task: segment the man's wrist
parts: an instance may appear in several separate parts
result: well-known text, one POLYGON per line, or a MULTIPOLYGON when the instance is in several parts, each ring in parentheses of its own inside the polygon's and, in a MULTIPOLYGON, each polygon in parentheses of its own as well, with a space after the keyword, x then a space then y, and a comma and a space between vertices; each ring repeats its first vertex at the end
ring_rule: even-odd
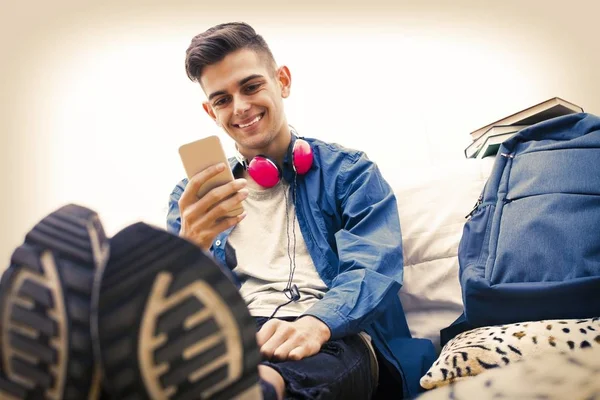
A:
POLYGON ((331 331, 328 325, 318 318, 312 315, 302 315, 299 320, 300 320, 304 323, 309 325, 311 329, 318 333, 319 337, 323 338, 323 342, 328 341, 331 337, 331 331))

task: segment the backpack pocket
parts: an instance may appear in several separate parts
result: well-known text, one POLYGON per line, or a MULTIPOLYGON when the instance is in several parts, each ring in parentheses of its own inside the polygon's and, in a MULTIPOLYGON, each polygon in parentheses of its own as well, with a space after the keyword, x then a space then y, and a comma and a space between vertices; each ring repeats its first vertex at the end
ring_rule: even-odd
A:
POLYGON ((477 275, 484 276, 484 272, 485 262, 488 256, 489 250, 489 242, 491 223, 494 215, 495 205, 483 203, 476 208, 472 213, 470 218, 463 227, 463 232, 458 249, 458 256, 460 269, 459 273, 461 281, 465 271, 469 270, 468 276, 477 275))
POLYGON ((492 234, 496 245, 490 261, 490 281, 491 285, 507 283, 558 282, 600 275, 600 176, 600 148, 575 149, 571 148, 524 153, 514 158, 508 181, 508 190, 502 206, 500 222, 492 234))

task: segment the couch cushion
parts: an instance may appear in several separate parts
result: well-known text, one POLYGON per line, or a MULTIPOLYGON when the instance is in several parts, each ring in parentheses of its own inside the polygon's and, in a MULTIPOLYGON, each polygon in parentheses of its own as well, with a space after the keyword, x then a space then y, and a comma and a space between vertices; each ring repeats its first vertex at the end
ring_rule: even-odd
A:
POLYGON ((493 158, 481 159, 467 159, 426 168, 417 168, 419 180, 415 183, 414 172, 409 179, 403 179, 403 175, 411 174, 411 171, 398 171, 388 180, 392 186, 397 197, 402 233, 404 256, 404 283, 399 295, 403 304, 411 332, 414 337, 431 339, 439 352, 440 347, 439 331, 449 325, 461 314, 463 305, 461 290, 458 278, 458 266, 457 251, 466 215, 470 212, 482 190, 493 164, 493 158))

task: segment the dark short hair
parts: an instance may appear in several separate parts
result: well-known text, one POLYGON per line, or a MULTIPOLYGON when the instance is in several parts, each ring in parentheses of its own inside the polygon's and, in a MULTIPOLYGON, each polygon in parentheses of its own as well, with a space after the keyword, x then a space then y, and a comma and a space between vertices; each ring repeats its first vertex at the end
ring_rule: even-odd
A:
POLYGON ((244 48, 250 49, 255 51, 259 54, 266 57, 266 61, 274 66, 275 62, 274 58, 267 44, 262 36, 258 35, 252 27, 246 23, 240 22, 232 22, 217 25, 195 36, 192 40, 186 52, 185 66, 187 75, 193 82, 199 82, 204 67, 217 63, 224 59, 228 54, 244 48))

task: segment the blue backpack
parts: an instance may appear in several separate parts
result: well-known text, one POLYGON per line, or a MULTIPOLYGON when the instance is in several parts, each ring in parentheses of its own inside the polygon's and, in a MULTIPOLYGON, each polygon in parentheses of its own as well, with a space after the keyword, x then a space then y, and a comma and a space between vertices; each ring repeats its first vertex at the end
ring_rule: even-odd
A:
POLYGON ((481 195, 463 228, 463 234, 458 248, 459 274, 465 313, 454 324, 453 329, 442 331, 443 343, 461 331, 477 327, 547 319, 574 319, 600 316, 600 118, 585 112, 551 119, 523 129, 501 145, 492 170, 481 195))

